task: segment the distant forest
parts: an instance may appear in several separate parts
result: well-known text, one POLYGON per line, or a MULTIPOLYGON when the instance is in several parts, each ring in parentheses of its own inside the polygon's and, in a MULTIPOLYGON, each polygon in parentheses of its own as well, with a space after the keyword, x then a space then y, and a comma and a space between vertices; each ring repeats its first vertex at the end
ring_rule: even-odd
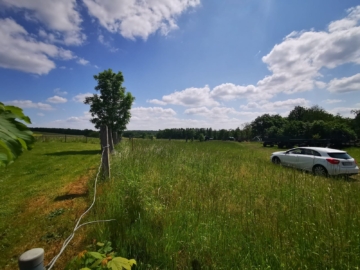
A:
MULTIPOLYGON (((217 130, 210 128, 176 128, 160 130, 128 130, 123 132, 122 137, 144 138, 173 139, 201 139, 203 136, 208 139, 221 140, 235 139, 239 141, 246 140, 250 140, 255 137, 268 138, 283 136, 294 138, 319 139, 332 138, 340 138, 350 140, 354 140, 360 138, 360 110, 353 110, 354 118, 349 118, 331 114, 318 106, 307 108, 300 106, 296 106, 286 118, 278 114, 272 115, 268 114, 264 114, 258 117, 252 122, 246 123, 241 126, 234 129, 223 129, 217 130)), ((74 135, 81 135, 91 137, 99 137, 99 131, 88 130, 53 128, 30 128, 32 131, 42 133, 52 133, 74 135)))
POLYGON ((354 140, 360 137, 360 110, 354 110, 350 112, 354 114, 355 118, 349 118, 331 114, 318 106, 307 108, 300 106, 296 106, 286 118, 278 114, 272 115, 268 114, 264 114, 258 117, 252 122, 244 124, 240 127, 228 130, 224 129, 218 130, 214 130, 210 128, 185 128, 159 130, 156 135, 157 138, 176 139, 199 139, 203 135, 209 138, 220 140, 234 139, 239 141, 244 140, 252 140, 254 137, 265 138, 285 137, 311 139, 329 139, 334 138, 348 140, 354 140))

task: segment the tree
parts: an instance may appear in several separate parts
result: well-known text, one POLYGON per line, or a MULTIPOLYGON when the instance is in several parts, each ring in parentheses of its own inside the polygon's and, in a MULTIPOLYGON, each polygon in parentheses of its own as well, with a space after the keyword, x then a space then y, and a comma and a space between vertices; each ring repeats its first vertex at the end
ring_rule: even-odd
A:
POLYGON ((0 102, 0 166, 5 166, 12 163, 23 151, 24 149, 27 150, 31 149, 34 142, 34 137, 32 136, 32 132, 28 129, 26 125, 18 121, 17 119, 21 120, 28 124, 31 124, 31 121, 29 117, 24 115, 22 109, 14 106, 7 106, 0 102))
POLYGON ((351 110, 351 113, 355 115, 355 117, 352 122, 353 122, 353 128, 359 138, 360 138, 360 110, 351 110))
POLYGON ((289 113, 288 120, 291 121, 304 121, 305 116, 306 112, 307 109, 301 106, 295 106, 295 108, 289 113))
POLYGON ((126 89, 122 85, 124 78, 121 72, 115 73, 110 69, 93 76, 98 83, 94 90, 99 91, 101 95, 95 94, 91 97, 87 97, 83 103, 90 105, 90 113, 93 118, 90 120, 98 130, 102 125, 106 125, 108 127, 110 143, 112 143, 112 132, 121 133, 125 130, 131 116, 130 109, 135 98, 134 98, 130 92, 126 92, 126 89))

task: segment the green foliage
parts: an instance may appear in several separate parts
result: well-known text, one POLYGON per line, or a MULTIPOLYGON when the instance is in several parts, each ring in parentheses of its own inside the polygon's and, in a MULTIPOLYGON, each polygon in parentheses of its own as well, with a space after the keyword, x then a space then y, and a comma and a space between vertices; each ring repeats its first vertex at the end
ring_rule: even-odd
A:
MULTIPOLYGON (((73 270, 77 269, 84 270, 99 270, 103 269, 120 270, 126 269, 127 270, 131 270, 131 267, 135 264, 136 266, 136 262, 133 258, 129 260, 125 258, 117 256, 113 250, 111 246, 111 242, 108 241, 104 243, 100 242, 96 243, 97 251, 89 251, 85 250, 81 252, 70 262, 66 268, 68 270, 73 270)), ((95 248, 92 246, 88 246, 92 249, 95 248)))
POLYGON ((279 115, 274 115, 264 114, 264 115, 257 117, 251 124, 252 128, 253 136, 260 136, 264 137, 266 135, 266 131, 267 129, 272 127, 273 126, 279 129, 282 128, 286 121, 286 120, 279 115))
POLYGON ((121 72, 115 73, 110 68, 93 77, 98 83, 94 90, 99 91, 101 95, 95 94, 91 97, 87 97, 83 103, 90 105, 90 112, 93 118, 90 120, 98 130, 104 124, 114 132, 116 132, 125 130, 131 116, 130 110, 133 102, 135 99, 130 92, 126 92, 126 89, 122 85, 124 78, 121 72))
POLYGON ((205 141, 205 137, 204 134, 200 133, 198 137, 200 142, 201 142, 205 141))
POLYGON ((0 102, 0 167, 5 166, 11 163, 25 150, 29 150, 32 148, 34 141, 34 137, 32 136, 32 132, 28 129, 26 125, 18 121, 19 120, 23 121, 28 124, 31 124, 30 118, 27 116, 25 116, 22 109, 14 106, 7 106, 0 102))

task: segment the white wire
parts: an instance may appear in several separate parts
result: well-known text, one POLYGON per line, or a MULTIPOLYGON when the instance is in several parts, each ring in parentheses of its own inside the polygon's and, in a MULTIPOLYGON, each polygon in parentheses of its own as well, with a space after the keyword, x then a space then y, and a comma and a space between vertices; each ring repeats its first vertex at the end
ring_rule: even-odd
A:
POLYGON ((96 177, 94 187, 94 195, 92 204, 89 207, 80 217, 77 222, 74 228, 72 233, 70 235, 64 242, 59 252, 49 263, 46 267, 48 270, 52 269, 52 268, 57 260, 66 248, 67 246, 73 238, 74 236, 76 231, 81 227, 85 225, 94 223, 103 222, 114 221, 115 219, 106 220, 92 221, 84 223, 79 225, 80 222, 83 217, 86 213, 88 213, 95 203, 96 199, 96 187, 98 178, 102 164, 102 159, 105 148, 109 148, 109 145, 103 147, 100 163, 96 177))

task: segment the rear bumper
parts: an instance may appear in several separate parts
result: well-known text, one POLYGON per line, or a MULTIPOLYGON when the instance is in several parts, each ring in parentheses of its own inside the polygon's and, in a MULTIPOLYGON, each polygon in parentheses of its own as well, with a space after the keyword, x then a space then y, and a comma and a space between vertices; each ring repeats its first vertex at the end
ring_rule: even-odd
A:
POLYGON ((356 167, 350 168, 341 168, 343 167, 337 168, 332 168, 327 172, 331 175, 354 175, 359 174, 359 168, 357 165, 356 167))

